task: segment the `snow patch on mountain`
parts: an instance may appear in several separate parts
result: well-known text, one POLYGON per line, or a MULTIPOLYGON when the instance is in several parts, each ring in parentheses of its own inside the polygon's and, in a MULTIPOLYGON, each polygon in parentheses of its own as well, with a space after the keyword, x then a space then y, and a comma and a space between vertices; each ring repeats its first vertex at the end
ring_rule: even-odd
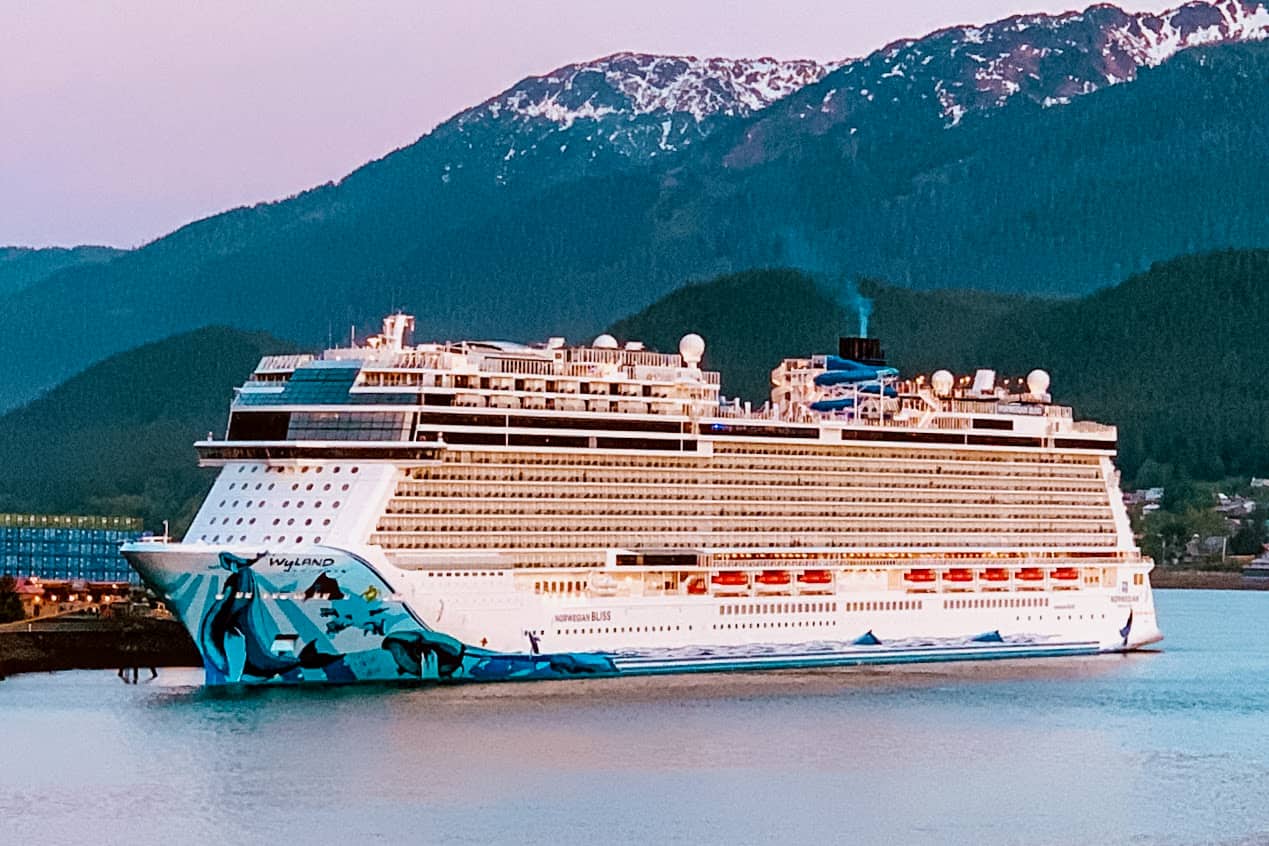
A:
POLYGON ((706 58, 619 53, 590 62, 568 65, 545 75, 527 78, 509 90, 459 117, 465 124, 490 118, 549 121, 566 130, 579 120, 593 120, 616 114, 629 118, 651 115, 684 114, 700 123, 716 115, 737 116, 753 113, 827 75, 836 65, 804 60, 706 58))

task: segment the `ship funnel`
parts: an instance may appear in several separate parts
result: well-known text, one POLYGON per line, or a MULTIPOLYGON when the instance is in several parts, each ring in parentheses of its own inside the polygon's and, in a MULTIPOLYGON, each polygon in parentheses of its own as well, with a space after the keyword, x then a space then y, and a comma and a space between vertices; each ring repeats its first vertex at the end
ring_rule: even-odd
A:
POLYGON ((879 339, 862 337, 839 337, 839 357, 874 367, 885 366, 887 362, 879 339))

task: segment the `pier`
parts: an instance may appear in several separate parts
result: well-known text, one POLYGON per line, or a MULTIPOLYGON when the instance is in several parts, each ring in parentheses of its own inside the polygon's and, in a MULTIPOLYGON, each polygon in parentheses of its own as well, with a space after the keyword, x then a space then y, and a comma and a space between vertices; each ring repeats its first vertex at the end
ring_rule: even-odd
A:
POLYGON ((76 669, 117 669, 125 667, 199 667, 201 663, 198 653, 184 628, 174 618, 144 616, 109 618, 79 611, 70 613, 0 625, 0 679, 11 674, 76 669))

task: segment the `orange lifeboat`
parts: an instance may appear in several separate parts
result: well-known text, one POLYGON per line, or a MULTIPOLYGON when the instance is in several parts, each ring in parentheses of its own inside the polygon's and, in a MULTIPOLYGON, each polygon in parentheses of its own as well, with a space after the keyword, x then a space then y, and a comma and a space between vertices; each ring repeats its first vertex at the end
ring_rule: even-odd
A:
POLYGON ((1001 568, 988 568, 982 572, 982 577, 985 581, 996 582, 1001 582, 1008 581, 1010 577, 1007 569, 1001 568))
POLYGON ((1057 580, 1063 580, 1068 581, 1080 579, 1080 574, 1078 568, 1065 567, 1055 569, 1050 572, 1050 578, 1057 580))
POLYGON ((742 571, 720 571, 713 576, 711 580, 714 585, 730 587, 748 585, 748 577, 746 573, 742 571))
POLYGON ((1039 568, 1022 568, 1017 573, 1017 579, 1025 581, 1042 581, 1045 577, 1044 571, 1039 568))
POLYGON ((908 571, 903 575, 906 581, 917 583, 929 583, 935 581, 935 575, 933 570, 927 569, 916 569, 908 571))
POLYGON ((797 578, 798 582, 804 584, 823 585, 831 583, 832 579, 831 573, 827 570, 808 570, 801 573, 797 578))
POLYGON ((973 574, 970 569, 956 568, 947 571, 945 575, 945 581, 954 582, 960 583, 969 582, 973 581, 973 574))
POLYGON ((756 577, 756 581, 761 584, 774 586, 787 585, 791 582, 790 574, 786 571, 772 570, 765 570, 756 577))
POLYGON ((707 586, 704 577, 699 577, 690 578, 687 584, 687 593, 690 595, 704 595, 707 591, 707 586))

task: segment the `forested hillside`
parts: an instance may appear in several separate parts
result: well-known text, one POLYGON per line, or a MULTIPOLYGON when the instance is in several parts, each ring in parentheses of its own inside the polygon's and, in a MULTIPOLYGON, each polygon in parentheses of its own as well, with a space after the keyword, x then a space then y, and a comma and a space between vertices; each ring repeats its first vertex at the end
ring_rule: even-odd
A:
MULTIPOLYGON (((1269 358, 1263 338, 1269 307, 1269 251, 1226 251, 1163 262, 1115 287, 1081 299, 1059 301, 968 291, 919 291, 863 280, 856 289, 873 303, 870 333, 882 339, 891 361, 908 373, 988 367, 1016 376, 1040 366, 1052 372, 1055 400, 1076 406, 1078 415, 1120 425, 1121 466, 1130 481, 1146 458, 1197 478, 1269 474, 1269 397, 1262 386, 1269 358)), ((261 355, 293 351, 293 346, 265 335, 211 327, 143 347, 98 364, 31 404, 0 418, 0 510, 136 514, 153 529, 169 518, 178 529, 188 522, 210 482, 210 473, 196 469, 192 441, 223 428, 233 387, 242 383, 261 355)), ((833 351, 838 336, 857 332, 856 290, 837 277, 814 278, 796 270, 752 270, 684 288, 610 328, 620 340, 640 339, 654 349, 673 350, 683 333, 697 331, 707 339, 706 367, 722 370, 724 393, 762 403, 768 394, 768 374, 781 358, 833 351)))
POLYGON ((0 247, 0 298, 27 288, 63 269, 83 264, 98 264, 112 259, 122 254, 123 250, 102 246, 80 246, 68 248, 55 247, 51 248, 0 247))
MULTIPOLYGON (((1052 373, 1055 400, 1074 405, 1079 415, 1120 426, 1120 465, 1129 480, 1148 457, 1199 478, 1217 479, 1227 475, 1269 475, 1269 395, 1263 386, 1269 358, 1264 336, 1269 320, 1269 251, 1220 251, 1161 263, 1115 287, 1084 298, 1056 301, 959 291, 919 292, 873 282, 861 282, 861 291, 874 299, 872 330, 883 341, 892 362, 911 374, 946 367, 962 372, 985 366, 1015 376, 1041 366, 1052 373)), ((838 334, 855 334, 858 316, 837 296, 833 279, 818 280, 787 270, 747 272, 686 288, 611 328, 619 339, 637 338, 670 350, 685 331, 698 331, 707 339, 707 365, 724 371, 723 391, 759 402, 766 398, 768 373, 781 357, 833 351, 838 334)))
POLYGON ((161 529, 163 519, 171 519, 174 530, 183 527, 191 518, 211 482, 211 471, 198 470, 192 443, 211 431, 223 434, 232 388, 242 383, 263 354, 291 352, 290 344, 263 334, 211 327, 142 347, 101 362, 23 408, 0 417, 0 511, 103 514, 141 516, 150 530, 161 529))

